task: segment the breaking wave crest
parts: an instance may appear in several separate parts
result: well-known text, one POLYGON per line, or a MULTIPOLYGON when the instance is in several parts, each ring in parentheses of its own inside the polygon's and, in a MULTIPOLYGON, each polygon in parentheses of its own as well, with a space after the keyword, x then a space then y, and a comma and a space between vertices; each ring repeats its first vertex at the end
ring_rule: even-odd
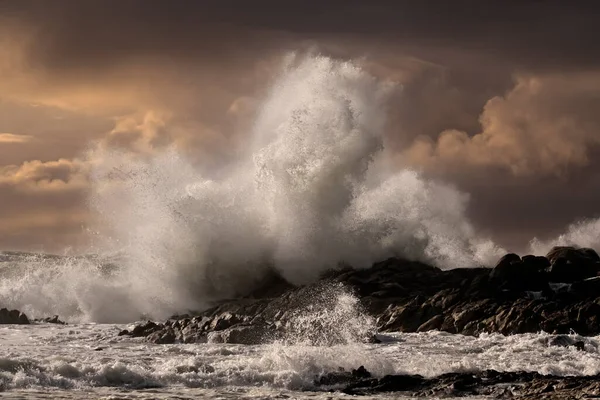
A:
POLYGON ((297 284, 312 281, 323 271, 343 264, 365 269, 374 262, 394 255, 429 262, 446 269, 490 264, 502 251, 491 242, 479 238, 465 216, 467 197, 450 186, 425 179, 413 170, 397 170, 386 157, 385 141, 386 99, 398 87, 370 76, 356 64, 313 55, 289 57, 262 106, 249 133, 248 148, 236 162, 217 172, 197 168, 173 148, 144 157, 102 149, 92 152, 95 165, 94 192, 90 202, 104 228, 102 247, 119 253, 119 268, 109 271, 97 267, 81 268, 57 260, 47 264, 55 273, 21 276, 19 292, 5 290, 0 295, 4 303, 42 313, 51 299, 53 311, 71 318, 98 321, 122 321, 138 318, 142 313, 160 318, 174 312, 205 307, 207 301, 247 292, 272 268, 289 281, 297 284))

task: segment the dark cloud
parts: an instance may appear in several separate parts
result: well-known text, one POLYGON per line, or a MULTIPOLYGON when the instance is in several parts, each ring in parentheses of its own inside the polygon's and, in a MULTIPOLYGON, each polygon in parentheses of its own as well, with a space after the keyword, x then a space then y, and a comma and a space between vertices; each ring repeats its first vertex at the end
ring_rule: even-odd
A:
POLYGON ((287 1, 261 0, 251 2, 230 0, 184 1, 125 0, 109 7, 102 1, 80 1, 57 0, 52 2, 24 0, 19 2, 4 1, 0 9, 3 13, 35 28, 39 33, 31 56, 43 66, 58 69, 68 67, 109 68, 115 63, 141 55, 159 55, 166 58, 199 59, 209 63, 237 55, 255 56, 256 49, 281 49, 294 40, 322 40, 328 38, 411 49, 440 63, 448 63, 447 51, 482 55, 504 62, 537 68, 595 66, 600 62, 600 57, 594 49, 598 30, 596 22, 600 12, 600 7, 592 2, 579 2, 566 5, 560 1, 527 1, 485 2, 471 0, 418 2, 393 0, 366 1, 356 0, 333 0, 325 2, 291 0, 287 1), (430 52, 442 48, 446 51, 430 52))
POLYGON ((600 116, 596 116, 600 95, 599 6, 592 2, 532 1, 481 2, 477 1, 328 0, 186 1, 123 0, 118 2, 54 0, 0 0, 0 73, 7 78, 0 81, 0 134, 13 134, 0 141, 0 200, 8 210, 0 216, 0 225, 18 227, 0 246, 25 246, 51 242, 65 244, 79 236, 81 219, 60 221, 72 210, 79 210, 72 215, 85 216, 85 178, 64 164, 78 165, 77 158, 92 141, 141 153, 173 141, 192 157, 215 166, 235 157, 235 150, 250 127, 253 113, 286 51, 314 49, 336 57, 359 59, 371 73, 402 83, 403 90, 391 99, 388 142, 393 150, 428 175, 454 183, 471 194, 471 215, 476 225, 511 246, 535 236, 554 236, 571 221, 595 214, 598 197, 597 146, 600 142, 600 116), (33 177, 59 176, 63 178, 34 183, 33 177))

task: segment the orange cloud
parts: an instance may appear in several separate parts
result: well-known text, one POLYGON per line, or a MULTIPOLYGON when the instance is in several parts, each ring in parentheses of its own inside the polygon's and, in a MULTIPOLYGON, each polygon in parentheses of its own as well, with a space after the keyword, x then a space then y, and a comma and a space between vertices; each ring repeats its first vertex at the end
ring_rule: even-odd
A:
POLYGON ((67 188, 75 187, 79 189, 86 185, 86 175, 89 165, 82 161, 76 160, 60 159, 56 161, 43 162, 39 160, 27 161, 20 165, 12 165, 0 167, 0 187, 7 186, 14 187, 21 191, 44 190, 59 190, 67 188))
POLYGON ((600 123, 593 105, 600 90, 600 74, 591 73, 574 76, 557 75, 518 78, 515 86, 504 96, 494 97, 487 102, 480 117, 482 131, 472 136, 463 131, 452 129, 443 131, 435 140, 425 137, 417 138, 404 154, 408 162, 436 170, 466 166, 484 166, 505 168, 516 175, 549 174, 561 175, 573 167, 582 167, 589 163, 588 154, 591 146, 600 144, 600 123))
POLYGON ((8 133, 0 133, 0 144, 12 144, 25 143, 30 141, 34 138, 31 137, 33 136, 8 133))

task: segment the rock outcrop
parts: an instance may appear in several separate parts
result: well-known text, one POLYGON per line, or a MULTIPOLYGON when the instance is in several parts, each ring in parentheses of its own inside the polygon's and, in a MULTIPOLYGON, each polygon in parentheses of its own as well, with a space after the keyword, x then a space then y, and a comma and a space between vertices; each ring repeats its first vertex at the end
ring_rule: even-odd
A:
MULTIPOLYGON (((144 323, 120 334, 146 338, 157 343, 193 343, 209 341, 250 344, 267 342, 289 335, 290 331, 301 329, 296 323, 299 310, 314 312, 331 306, 341 287, 360 301, 361 313, 373 317, 378 331, 418 332, 436 330, 471 335, 487 332, 510 334, 543 331, 556 334, 578 333, 582 335, 600 335, 600 258, 594 250, 569 247, 555 247, 545 257, 510 254, 503 257, 494 269, 484 268, 444 270, 421 263, 392 258, 362 270, 346 269, 328 272, 318 283, 302 287, 293 287, 281 280, 274 280, 251 296, 222 302, 203 312, 192 315, 177 316, 162 323, 144 323)), ((310 325, 317 337, 322 327, 322 335, 333 343, 345 340, 313 321, 310 325)), ((370 341, 373 331, 358 339, 370 341)))
POLYGON ((28 317, 23 313, 18 310, 9 310, 6 308, 0 308, 0 324, 30 324, 28 317))
POLYGON ((40 323, 45 323, 62 325, 66 325, 67 323, 61 320, 60 320, 58 315, 53 315, 55 316, 49 317, 34 319, 33 322, 40 323))
POLYGON ((471 396, 483 396, 493 398, 507 398, 523 400, 534 399, 551 399, 555 400, 585 398, 597 398, 600 394, 600 375, 579 377, 571 376, 567 377, 547 376, 532 372, 501 372, 490 370, 473 373, 450 373, 431 378, 425 378, 419 375, 388 375, 378 379, 373 377, 363 366, 350 372, 341 371, 325 374, 316 378, 315 385, 323 389, 340 390, 346 394, 357 395, 371 395, 381 393, 399 392, 414 397, 437 398, 471 396))

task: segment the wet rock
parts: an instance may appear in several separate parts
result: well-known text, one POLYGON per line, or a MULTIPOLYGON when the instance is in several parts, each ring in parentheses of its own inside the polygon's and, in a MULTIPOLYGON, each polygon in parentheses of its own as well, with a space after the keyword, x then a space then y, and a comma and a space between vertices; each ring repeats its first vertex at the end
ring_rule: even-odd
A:
POLYGON ((18 310, 9 310, 6 308, 0 308, 0 324, 30 324, 28 317, 23 313, 18 310))
POLYGON ((314 382, 318 386, 343 386, 342 392, 352 395, 375 395, 381 393, 388 393, 401 392, 403 396, 435 398, 473 396, 481 396, 487 398, 540 399, 566 399, 598 397, 600 387, 599 376, 570 377, 562 377, 542 375, 532 372, 501 372, 490 370, 473 373, 450 373, 427 379, 419 375, 388 375, 378 379, 366 375, 363 379, 343 371, 326 374, 314 382))
POLYGON ((66 325, 67 323, 61 320, 60 320, 58 315, 53 315, 55 316, 37 319, 34 319, 34 322, 43 323, 49 323, 62 325, 66 325))
POLYGON ((584 248, 583 249, 570 246, 556 246, 550 250, 546 257, 547 257, 551 265, 548 271, 549 278, 551 282, 559 282, 570 283, 597 276, 600 269, 600 260, 597 253, 593 250, 584 248))
POLYGON ((148 321, 139 325, 135 325, 129 335, 133 337, 143 337, 148 336, 153 333, 162 330, 163 326, 162 324, 158 324, 152 321, 148 321))
POLYGON ((539 271, 543 271, 547 269, 551 264, 547 257, 542 256, 528 255, 527 255, 522 257, 522 262, 525 264, 531 265, 533 269, 535 269, 539 271))
POLYGON ((417 332, 423 332, 433 330, 438 330, 441 326, 444 320, 443 314, 439 314, 434 316, 422 324, 417 328, 417 332))
POLYGON ((522 262, 521 257, 514 253, 510 253, 503 256, 497 263, 490 273, 490 277, 494 279, 498 278, 503 279, 511 278, 516 270, 518 270, 514 267, 522 262))
POLYGON ((155 331, 146 337, 147 341, 157 344, 173 344, 176 340, 176 336, 175 332, 173 328, 167 327, 167 328, 155 331))
MULTIPOLYGON (((158 341, 173 340, 177 343, 203 343, 207 341, 254 344, 268 342, 285 335, 292 338, 300 329, 316 335, 318 340, 336 343, 340 340, 334 333, 328 336, 321 333, 331 331, 327 321, 319 321, 306 325, 301 318, 317 310, 326 310, 332 305, 331 288, 340 287, 359 298, 361 311, 375 318, 378 332, 420 332, 435 330, 472 335, 488 332, 508 334, 544 331, 557 334, 567 334, 573 331, 581 335, 600 335, 600 277, 589 277, 597 266, 597 254, 590 249, 556 248, 545 257, 527 255, 522 258, 515 254, 508 254, 502 258, 494 269, 484 268, 444 270, 420 263, 393 258, 374 264, 371 269, 353 270, 345 268, 326 274, 321 281, 300 287, 279 284, 276 291, 263 286, 258 294, 221 302, 196 315, 188 314, 161 323, 145 322, 119 334, 136 337, 147 337, 154 334, 153 339, 158 341), (570 273, 568 283, 554 282, 559 270, 550 271, 565 260, 588 266, 585 273, 570 273)), ((356 339, 367 343, 375 332, 370 332, 356 339)))
POLYGON ((243 325, 224 329, 226 330, 215 331, 208 334, 208 343, 224 343, 239 344, 254 345, 263 343, 274 340, 275 329, 263 326, 243 325))
POLYGON ((581 340, 576 339, 572 337, 564 335, 558 335, 548 340, 548 346, 564 347, 568 347, 572 346, 581 351, 585 349, 585 343, 581 340))
POLYGON ((238 316, 230 312, 226 312, 214 318, 210 324, 209 329, 212 331, 218 331, 226 329, 242 321, 238 316))
POLYGON ((550 265, 547 258, 528 255, 521 259, 518 255, 511 253, 502 257, 494 268, 490 273, 490 279, 500 290, 519 291, 541 291, 546 289, 548 285, 548 277, 546 273, 546 268, 550 265))
POLYGON ((360 366, 360 367, 349 372, 341 368, 337 371, 324 374, 318 377, 315 381, 315 385, 320 386, 330 386, 347 385, 351 383, 357 383, 365 380, 371 378, 371 374, 364 366, 360 366))

